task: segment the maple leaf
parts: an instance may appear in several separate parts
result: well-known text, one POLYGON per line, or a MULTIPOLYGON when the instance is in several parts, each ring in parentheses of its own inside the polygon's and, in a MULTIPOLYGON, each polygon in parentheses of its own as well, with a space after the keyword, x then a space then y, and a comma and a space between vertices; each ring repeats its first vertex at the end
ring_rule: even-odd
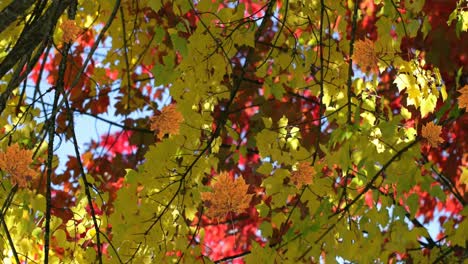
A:
POLYGON ((433 121, 422 127, 422 135, 429 143, 432 147, 437 147, 439 143, 443 143, 443 139, 440 136, 442 128, 443 127, 435 125, 433 121))
POLYGON ((61 28, 63 32, 62 39, 63 42, 68 43, 72 42, 76 39, 77 39, 81 31, 81 28, 76 25, 76 21, 74 20, 65 19, 61 24, 60 27, 61 28))
POLYGON ((354 52, 352 58, 353 62, 354 62, 359 66, 362 71, 367 72, 373 72, 377 74, 379 73, 378 66, 378 54, 375 48, 375 43, 368 39, 363 40, 365 41, 359 40, 354 43, 354 52))
POLYGON ((460 108, 465 108, 466 111, 468 111, 468 85, 466 85, 464 86, 457 91, 461 93, 461 94, 458 98, 459 109, 460 108))
POLYGON ((0 154, 0 169, 10 176, 12 182, 20 187, 26 188, 31 180, 37 175, 35 171, 29 168, 29 166, 32 162, 32 158, 33 152, 30 150, 21 150, 18 144, 16 143, 7 148, 6 152, 0 154))
POLYGON ((238 214, 244 212, 249 206, 253 194, 247 194, 249 185, 245 183, 244 179, 240 177, 234 180, 231 178, 228 172, 222 172, 216 177, 216 181, 212 185, 212 192, 205 192, 201 193, 202 200, 204 201, 208 208, 206 215, 211 218, 217 219, 225 217, 227 213, 232 212, 238 214))
POLYGON ((291 181, 298 189, 305 185, 311 184, 316 173, 315 169, 311 166, 309 162, 302 162, 298 164, 297 169, 298 170, 293 171, 290 176, 291 181))
POLYGON ((169 105, 164 107, 159 115, 156 115, 150 118, 150 130, 157 132, 157 137, 162 138, 166 134, 179 134, 180 123, 184 120, 182 114, 178 112, 175 105, 169 105))

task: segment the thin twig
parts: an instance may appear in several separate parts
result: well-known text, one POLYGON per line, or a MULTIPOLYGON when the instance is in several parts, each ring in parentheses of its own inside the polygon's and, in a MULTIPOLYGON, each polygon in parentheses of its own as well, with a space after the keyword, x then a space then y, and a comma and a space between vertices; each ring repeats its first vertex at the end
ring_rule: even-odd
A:
POLYGON ((374 183, 383 172, 397 159, 404 153, 407 151, 417 143, 420 141, 417 139, 407 145, 399 151, 386 162, 379 171, 375 173, 375 174, 359 194, 357 194, 355 198, 342 209, 337 211, 333 214, 328 217, 329 219, 345 211, 349 210, 351 206, 355 203, 370 189, 371 189, 374 183))
POLYGON ((14 257, 17 263, 17 264, 21 263, 19 259, 19 257, 15 247, 14 242, 8 229, 8 227, 4 218, 6 212, 11 204, 12 201, 15 194, 18 189, 18 185, 16 184, 15 184, 9 193, 3 204, 2 209, 0 213, 0 220, 2 224, 5 233, 14 257))
POLYGON ((359 3, 358 5, 359 0, 354 1, 354 7, 352 23, 352 27, 350 44, 349 61, 348 71, 347 90, 348 109, 347 118, 347 122, 348 124, 352 124, 352 118, 351 120, 352 112, 351 106, 352 90, 352 79, 353 75, 352 62, 353 62, 352 57, 354 49, 354 45, 356 32, 357 28, 357 19, 358 9, 359 3))
POLYGON ((67 98, 63 89, 61 89, 61 93, 64 95, 68 121, 71 128, 72 139, 76 158, 77 160, 80 171, 80 173, 84 183, 85 192, 90 209, 95 231, 96 231, 96 239, 98 258, 99 263, 102 264, 102 250, 100 238, 100 234, 101 234, 97 220, 96 214, 93 203, 91 193, 89 189, 90 185, 87 178, 82 161, 77 139, 75 131, 73 114, 71 109, 67 98))

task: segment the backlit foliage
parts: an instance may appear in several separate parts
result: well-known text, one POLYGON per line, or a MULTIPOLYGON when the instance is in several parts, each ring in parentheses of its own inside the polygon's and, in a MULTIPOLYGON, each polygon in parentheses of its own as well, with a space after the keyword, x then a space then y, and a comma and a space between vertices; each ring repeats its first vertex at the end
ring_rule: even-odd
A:
POLYGON ((15 143, 7 147, 6 151, 0 153, 0 168, 9 178, 13 184, 19 184, 17 185, 23 188, 26 188, 38 174, 38 173, 31 169, 30 166, 32 162, 32 157, 33 153, 31 150, 21 149, 19 144, 15 143))
POLYGON ((362 0, 358 1, 310 0, 274 1, 168 0, 52 0, 0 1, 0 263, 12 263, 310 263, 463 263, 468 255, 466 236, 468 228, 467 189, 468 73, 468 39, 465 0, 362 0))
POLYGON ((205 192, 201 193, 201 197, 207 207, 206 214, 208 217, 216 219, 222 219, 230 212, 238 214, 243 213, 248 207, 253 194, 248 194, 248 185, 241 176, 233 180, 228 172, 222 172, 213 179, 213 183, 211 184, 212 192, 205 192))

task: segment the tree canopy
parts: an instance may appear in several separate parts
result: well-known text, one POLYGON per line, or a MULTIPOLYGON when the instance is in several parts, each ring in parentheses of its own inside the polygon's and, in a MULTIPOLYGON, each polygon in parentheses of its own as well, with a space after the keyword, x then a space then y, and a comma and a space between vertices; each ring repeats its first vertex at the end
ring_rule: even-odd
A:
POLYGON ((9 0, 0 3, 0 259, 5 263, 337 263, 462 263, 468 256, 467 192, 468 184, 468 6, 464 0, 285 0, 192 1, 178 0, 9 0), (97 126, 109 130, 85 143, 79 135, 92 136, 97 126), (71 153, 62 154, 65 143, 73 145, 71 153), (94 121, 83 125, 76 121, 84 116, 94 121))

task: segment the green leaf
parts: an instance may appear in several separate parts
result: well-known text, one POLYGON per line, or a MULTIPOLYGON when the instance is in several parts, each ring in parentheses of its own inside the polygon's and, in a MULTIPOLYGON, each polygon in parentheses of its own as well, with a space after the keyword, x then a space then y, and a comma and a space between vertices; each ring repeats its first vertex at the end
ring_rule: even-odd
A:
POLYGON ((420 29, 420 24, 419 20, 413 19, 406 26, 408 30, 408 34, 410 38, 415 38, 418 32, 419 27, 420 29))
POLYGON ((180 53, 183 57, 187 57, 188 56, 187 41, 187 40, 181 37, 177 34, 172 34, 171 37, 171 39, 174 45, 175 49, 176 50, 180 52, 180 53))
POLYGON ((257 169, 257 173, 259 173, 265 175, 270 175, 272 171, 273 167, 271 163, 265 162, 257 169))
POLYGON ((267 222, 262 222, 260 225, 260 229, 262 233, 262 236, 267 238, 271 237, 271 236, 273 232, 272 228, 271 223, 267 222))
POLYGON ((262 117, 262 118, 265 128, 271 128, 272 124, 272 120, 271 117, 262 117))
POLYGON ((415 214, 419 208, 419 196, 416 194, 411 194, 407 199, 406 205, 407 204, 410 210, 411 215, 415 215, 415 214))
MULTIPOLYGON (((165 85, 169 83, 172 80, 173 72, 167 70, 169 69, 165 65, 159 64, 157 64, 153 67, 152 72, 154 76, 154 81, 157 86, 161 85, 165 85)), ((167 61, 168 61, 168 59, 164 60, 167 61)))
POLYGON ((67 240, 66 239, 66 234, 64 230, 60 229, 57 229, 53 234, 58 244, 62 246, 66 244, 67 240))
POLYGON ((163 27, 157 26, 155 27, 154 40, 156 45, 157 45, 161 44, 166 33, 166 32, 163 27))
POLYGON ((149 0, 148 3, 149 7, 150 7, 155 11, 157 12, 161 9, 162 5, 162 1, 164 0, 149 0))

